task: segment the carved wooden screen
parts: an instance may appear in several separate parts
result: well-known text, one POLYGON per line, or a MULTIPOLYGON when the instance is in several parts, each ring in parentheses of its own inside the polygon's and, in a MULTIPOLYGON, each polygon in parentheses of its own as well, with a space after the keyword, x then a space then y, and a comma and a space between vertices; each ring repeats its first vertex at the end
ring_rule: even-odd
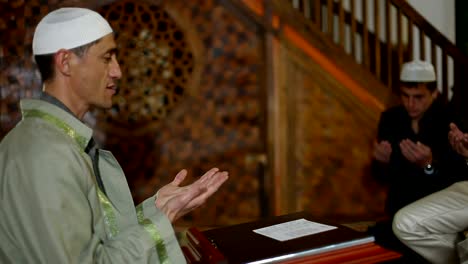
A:
POLYGON ((200 76, 192 76, 194 67, 194 60, 193 53, 183 30, 165 10, 159 6, 142 1, 119 1, 99 8, 100 12, 107 18, 115 32, 116 40, 118 44, 118 59, 124 74, 119 83, 119 92, 114 98, 114 103, 111 111, 103 112, 101 118, 105 118, 107 125, 111 124, 117 128, 126 127, 136 133, 154 127, 173 110, 187 93, 190 82, 200 76))

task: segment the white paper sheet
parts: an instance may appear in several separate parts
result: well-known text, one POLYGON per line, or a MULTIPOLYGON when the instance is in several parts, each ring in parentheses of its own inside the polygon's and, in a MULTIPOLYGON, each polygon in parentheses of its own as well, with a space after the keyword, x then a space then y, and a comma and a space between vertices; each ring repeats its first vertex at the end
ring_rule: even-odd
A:
POLYGON ((337 227, 314 222, 306 220, 307 219, 301 219, 295 220, 275 225, 254 230, 253 231, 257 233, 280 241, 284 241, 294 239, 300 237, 314 234, 330 230, 337 228, 337 227))

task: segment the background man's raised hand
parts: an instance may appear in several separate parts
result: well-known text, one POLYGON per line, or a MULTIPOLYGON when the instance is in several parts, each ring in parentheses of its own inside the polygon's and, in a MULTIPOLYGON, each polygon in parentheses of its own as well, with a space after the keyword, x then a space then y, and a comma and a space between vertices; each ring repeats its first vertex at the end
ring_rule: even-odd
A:
POLYGON ((450 123, 450 130, 448 135, 450 144, 454 150, 465 158, 468 159, 468 133, 463 133, 454 123, 450 123))

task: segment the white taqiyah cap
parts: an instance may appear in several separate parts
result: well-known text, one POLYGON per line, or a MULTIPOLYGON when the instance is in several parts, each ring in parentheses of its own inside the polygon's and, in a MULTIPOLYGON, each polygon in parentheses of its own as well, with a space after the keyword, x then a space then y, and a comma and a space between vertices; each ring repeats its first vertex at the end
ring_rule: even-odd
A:
POLYGON ((103 37, 113 32, 108 22, 98 13, 92 10, 83 8, 61 8, 47 14, 39 23, 36 28, 33 39, 32 47, 34 55, 52 54, 61 49, 72 49, 90 43, 103 37))
POLYGON ((407 82, 432 82, 436 81, 436 77, 434 68, 431 63, 424 61, 417 60, 409 62, 403 64, 400 76, 400 81, 407 82))

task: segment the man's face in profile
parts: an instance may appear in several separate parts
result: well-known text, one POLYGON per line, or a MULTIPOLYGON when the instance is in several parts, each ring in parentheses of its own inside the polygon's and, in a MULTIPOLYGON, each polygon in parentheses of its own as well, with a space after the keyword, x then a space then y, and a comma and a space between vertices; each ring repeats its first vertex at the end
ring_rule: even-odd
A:
POLYGON ((75 95, 75 101, 79 100, 79 103, 88 107, 108 108, 112 106, 112 98, 116 91, 116 82, 122 75, 119 64, 116 57, 116 46, 113 34, 109 34, 102 38, 95 44, 89 47, 85 54, 81 57, 72 54, 70 61, 70 67, 71 71, 70 80, 71 86, 75 95))

